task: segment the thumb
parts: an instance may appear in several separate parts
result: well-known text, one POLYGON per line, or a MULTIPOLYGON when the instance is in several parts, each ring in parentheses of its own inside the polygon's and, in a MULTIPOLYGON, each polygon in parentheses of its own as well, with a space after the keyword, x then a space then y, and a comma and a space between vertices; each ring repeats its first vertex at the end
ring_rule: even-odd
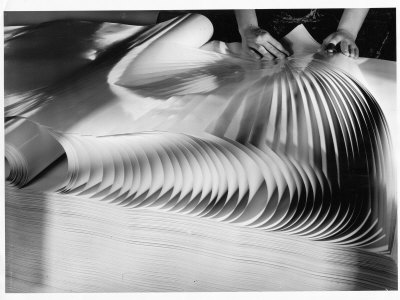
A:
POLYGON ((328 44, 333 44, 335 46, 343 39, 338 35, 336 35, 334 36, 329 40, 331 41, 328 41, 328 44))
POLYGON ((340 42, 340 38, 337 34, 333 33, 324 39, 322 44, 323 48, 327 48, 325 47, 329 44, 333 44, 333 46, 335 46, 340 42))

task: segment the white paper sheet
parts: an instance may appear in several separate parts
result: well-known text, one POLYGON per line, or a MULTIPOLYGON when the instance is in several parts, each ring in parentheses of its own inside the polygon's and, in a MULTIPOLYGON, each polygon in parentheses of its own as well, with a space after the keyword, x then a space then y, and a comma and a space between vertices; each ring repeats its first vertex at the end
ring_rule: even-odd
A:
MULTIPOLYGON (((256 61, 240 57, 238 44, 223 45, 214 41, 200 48, 211 37, 212 27, 206 17, 189 15, 150 27, 126 28, 128 34, 110 40, 124 41, 118 50, 112 49, 94 60, 80 75, 48 88, 42 88, 28 98, 11 99, 6 107, 6 117, 18 115, 29 118, 21 126, 8 125, 6 136, 6 157, 9 163, 11 178, 16 184, 25 185, 65 152, 68 164, 67 180, 59 189, 86 198, 92 197, 131 207, 149 207, 195 215, 231 223, 262 228, 266 230, 280 230, 314 239, 325 239, 349 246, 363 247, 379 251, 388 247, 393 236, 392 221, 384 221, 395 205, 388 126, 379 106, 365 87, 388 84, 392 89, 372 88, 377 101, 384 98, 384 108, 394 107, 393 73, 385 73, 391 80, 374 82, 366 59, 359 63, 340 54, 329 56, 319 51, 320 47, 300 25, 286 37, 285 43, 292 46, 293 55, 281 61, 256 61), (36 109, 20 114, 31 107, 36 109)), ((108 47, 109 41, 95 47, 108 47)))

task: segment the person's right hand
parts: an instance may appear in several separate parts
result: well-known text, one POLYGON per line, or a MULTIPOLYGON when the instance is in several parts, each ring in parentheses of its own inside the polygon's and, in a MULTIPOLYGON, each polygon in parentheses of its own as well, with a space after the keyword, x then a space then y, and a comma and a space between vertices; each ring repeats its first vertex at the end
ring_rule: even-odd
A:
POLYGON ((291 54, 275 39, 265 30, 258 27, 248 27, 241 33, 242 43, 242 50, 244 54, 252 57, 256 59, 264 59, 269 60, 278 59, 282 59, 291 54))

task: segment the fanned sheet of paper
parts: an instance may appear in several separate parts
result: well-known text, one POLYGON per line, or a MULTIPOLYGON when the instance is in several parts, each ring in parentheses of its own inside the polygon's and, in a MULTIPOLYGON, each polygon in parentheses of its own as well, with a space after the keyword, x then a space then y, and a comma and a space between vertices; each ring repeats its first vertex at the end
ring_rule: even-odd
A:
MULTIPOLYGON (((152 26, 119 28, 116 24, 90 25, 91 36, 104 36, 104 43, 96 38, 84 43, 71 58, 77 65, 84 66, 84 73, 73 73, 74 64, 68 65, 61 80, 44 84, 37 89, 30 89, 36 82, 20 84, 20 89, 6 84, 6 153, 8 180, 14 185, 25 186, 50 167, 55 173, 46 179, 27 186, 33 190, 62 193, 105 201, 111 205, 167 211, 272 231, 283 232, 313 240, 389 254, 392 250, 396 219, 395 189, 391 137, 385 116, 395 101, 395 76, 387 71, 386 89, 370 87, 372 70, 362 64, 380 67, 379 62, 373 60, 356 62, 341 55, 327 56, 318 51, 320 47, 301 25, 285 37, 286 44, 292 47, 292 56, 280 61, 256 61, 240 56, 240 44, 226 44, 214 41, 206 44, 212 33, 212 26, 206 18, 198 15, 189 15, 152 26), (64 162, 53 165, 65 154, 64 162), (379 106, 382 100, 385 107, 385 114, 379 106)), ((53 28, 44 26, 20 33, 6 41, 6 49, 17 49, 41 32, 52 32, 53 28)), ((22 64, 17 58, 13 64, 22 64)), ((74 25, 86 28, 87 24, 74 25)))

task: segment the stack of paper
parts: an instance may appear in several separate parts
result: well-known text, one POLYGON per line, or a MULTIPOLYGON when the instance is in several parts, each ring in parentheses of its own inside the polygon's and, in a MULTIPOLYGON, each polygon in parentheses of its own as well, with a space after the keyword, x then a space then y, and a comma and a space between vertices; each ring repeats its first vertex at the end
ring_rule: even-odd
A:
MULTIPOLYGON (((293 56, 281 61, 255 61, 241 57, 238 45, 212 42, 199 49, 211 37, 212 27, 206 18, 196 15, 188 15, 168 22, 146 27, 127 26, 118 34, 97 29, 118 25, 81 23, 97 30, 89 32, 84 52, 100 49, 102 53, 74 72, 60 70, 64 79, 27 91, 22 83, 14 90, 6 88, 6 169, 9 183, 22 188, 7 186, 7 259, 10 290, 30 290, 28 282, 33 282, 39 290, 106 291, 237 290, 392 289, 397 285, 396 264, 393 259, 396 218, 396 201, 390 127, 378 102, 384 93, 386 104, 395 101, 395 77, 388 72, 387 89, 371 94, 361 68, 354 62, 339 54, 334 57, 326 57, 302 26, 286 36, 287 44, 293 44, 293 56), (92 42, 104 39, 101 45, 92 42), (216 260, 220 264, 215 273, 216 260), (35 255, 26 256, 28 250, 35 255)), ((7 43, 18 49, 56 24, 45 24, 16 36, 7 43)))

